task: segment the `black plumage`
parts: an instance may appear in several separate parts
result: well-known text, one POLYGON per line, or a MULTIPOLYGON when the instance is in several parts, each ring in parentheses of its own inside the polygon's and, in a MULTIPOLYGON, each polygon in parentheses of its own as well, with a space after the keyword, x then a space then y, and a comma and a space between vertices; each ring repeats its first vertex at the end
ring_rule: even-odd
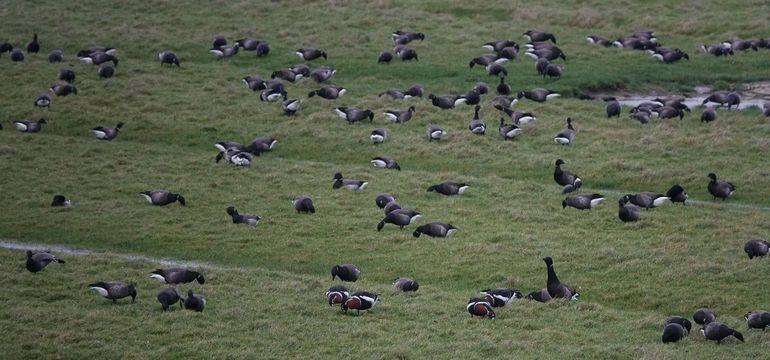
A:
POLYGON ((183 302, 182 296, 178 289, 171 287, 167 288, 163 288, 158 292, 157 297, 158 302, 160 303, 163 311, 169 310, 170 306, 179 303, 180 308, 182 308, 183 302))
POLYGON ((542 258, 545 263, 547 268, 547 290, 550 296, 555 299, 558 298, 562 298, 570 300, 577 300, 580 294, 567 284, 560 282, 554 270, 553 261, 551 257, 542 258))
POLYGON ((736 186, 729 182, 717 180, 717 176, 713 173, 709 173, 708 176, 710 179, 707 189, 710 194, 715 198, 713 199, 719 198, 725 200, 733 195, 736 190, 736 186))
POLYGON ((141 195, 150 203, 157 206, 164 206, 178 201, 182 206, 186 206, 186 200, 181 194, 175 193, 170 192, 166 190, 151 190, 149 191, 145 191, 138 193, 141 195))
POLYGON ((166 269, 158 269, 151 271, 151 275, 150 277, 164 284, 173 284, 188 283, 196 281, 200 284, 204 284, 205 280, 204 276, 198 272, 182 268, 168 268, 166 269))
POLYGON ((750 240, 745 243, 744 248, 744 252, 746 252, 750 260, 756 257, 763 257, 767 255, 770 248, 770 244, 767 240, 759 239, 753 239, 755 240, 750 240))
POLYGON ((378 223, 377 227, 377 231, 381 231, 386 223, 392 224, 398 226, 402 229, 406 226, 410 224, 420 217, 422 217, 420 213, 413 210, 403 209, 398 209, 389 213, 378 223))
POLYGON ((184 309, 191 310, 197 312, 203 312, 206 302, 204 298, 199 295, 194 294, 193 290, 189 288, 188 293, 188 297, 184 301, 184 309))
POLYGON ((582 186, 582 181, 579 176, 571 172, 561 169, 561 165, 566 163, 561 159, 557 159, 555 163, 555 167, 553 177, 556 183, 562 186, 561 194, 565 194, 576 191, 582 186))
POLYGON ((357 281, 360 274, 360 270, 356 266, 352 264, 343 264, 339 265, 336 265, 331 268, 332 281, 339 277, 343 281, 348 281, 353 282, 357 281))
POLYGON ((39 272, 45 268, 48 264, 53 262, 64 263, 66 262, 49 253, 45 252, 34 252, 27 249, 26 255, 27 257, 25 266, 27 270, 33 273, 39 272))

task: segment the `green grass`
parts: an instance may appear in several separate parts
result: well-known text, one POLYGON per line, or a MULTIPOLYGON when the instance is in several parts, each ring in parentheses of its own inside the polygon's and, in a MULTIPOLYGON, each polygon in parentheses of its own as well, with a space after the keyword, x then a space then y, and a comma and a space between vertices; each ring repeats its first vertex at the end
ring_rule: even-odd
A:
MULTIPOLYGON (((743 82, 770 79, 766 66, 767 50, 737 54, 733 59, 712 58, 699 53, 698 46, 735 37, 768 37, 766 2, 622 2, 612 7, 598 1, 531 3, 492 2, 483 6, 456 1, 376 1, 369 3, 254 2, 70 3, 37 2, 35 17, 19 2, 0 5, 0 36, 17 45, 27 42, 34 30, 40 34, 43 52, 19 64, 0 57, 0 120, 5 128, 0 134, 0 239, 94 249, 98 255, 72 256, 34 276, 25 270, 22 251, 0 250, 2 327, 8 331, 0 351, 10 358, 91 358, 111 349, 117 356, 142 358, 241 357, 488 358, 492 357, 747 358, 765 355, 770 339, 763 332, 747 330, 742 315, 765 304, 767 260, 749 261, 741 249, 746 239, 767 237, 770 186, 765 157, 770 149, 770 125, 758 110, 720 111, 717 122, 701 125, 697 108, 682 121, 668 120, 646 124, 604 118, 604 103, 563 98, 544 104, 523 101, 514 107, 535 112, 538 118, 516 141, 502 142, 495 129, 499 114, 485 102, 481 114, 491 128, 485 137, 469 134, 470 106, 442 112, 424 100, 402 102, 376 97, 380 91, 420 83, 433 94, 463 93, 480 80, 497 85, 481 68, 467 69, 468 60, 485 52, 479 45, 494 39, 519 37, 528 27, 553 31, 568 58, 562 80, 544 80, 536 75, 533 62, 523 57, 506 65, 514 90, 545 86, 568 94, 604 89, 689 91, 692 86, 715 83, 738 89, 743 82), (245 75, 265 75, 300 61, 292 52, 301 45, 323 47, 330 55, 326 64, 339 69, 332 82, 350 89, 340 100, 309 99, 295 117, 284 117, 276 104, 264 104, 239 81, 245 75), (581 288, 583 298, 577 303, 517 303, 499 310, 495 322, 470 318, 464 308, 467 299, 485 287, 512 286, 528 292, 546 285, 542 256, 552 256, 561 279, 581 288), (159 286, 148 277, 156 262, 126 258, 125 254, 205 262, 206 284, 192 286, 209 300, 203 314, 179 311, 163 314, 154 298, 159 286), (745 333, 747 343, 709 344, 695 332, 680 344, 665 346, 659 342, 663 319, 670 314, 690 315, 700 305, 715 308, 719 320, 745 333), (382 216, 373 199, 381 190, 394 193, 403 207, 419 209, 427 220, 449 221, 461 230, 448 239, 412 238, 413 225, 401 231, 388 224, 380 233, 374 228, 382 216), (327 307, 323 294, 332 283, 327 271, 337 263, 357 263, 363 275, 350 289, 380 292, 382 301, 360 317, 327 307), (665 66, 642 52, 588 46, 583 38, 593 33, 615 38, 642 29, 655 29, 661 42, 689 51, 692 60, 665 66), (626 225, 618 220, 615 198, 630 191, 665 191, 676 182, 685 186, 694 202, 686 207, 669 205, 643 213, 641 222, 626 225), (558 157, 584 179, 584 190, 604 193, 608 200, 592 212, 564 208, 551 172, 558 157), (46 63, 45 55, 52 47, 62 47, 76 73, 79 95, 55 99, 50 111, 32 108, 32 101, 53 83, 60 66, 46 63), (256 136, 274 136, 280 143, 245 169, 214 163, 214 143, 229 140, 245 142, 256 136), (206 52, 213 34, 264 38, 274 47, 266 59, 242 53, 227 61, 217 61, 206 52), (375 65, 378 52, 391 46, 389 32, 401 28, 425 32, 425 42, 415 44, 421 62, 375 65), (93 44, 118 47, 121 61, 114 79, 98 81, 95 67, 77 63, 72 54, 93 44), (140 293, 136 304, 115 305, 87 291, 87 284, 100 279, 135 282, 140 293), (189 206, 151 207, 136 193, 159 187, 183 193, 189 206), (330 110, 336 106, 358 106, 376 110, 375 124, 347 125, 330 110), (734 199, 713 202, 705 188, 711 171, 738 185, 734 199), (460 197, 445 197, 424 191, 429 185, 452 179, 471 182, 471 189, 460 197), (257 229, 232 224, 224 210, 228 206, 265 217, 257 229), (94 141, 87 129, 120 121, 127 125, 113 142, 94 141), (10 120, 40 117, 50 120, 41 134, 13 132, 10 120), (562 147, 551 142, 569 115, 579 129, 574 146, 562 147), (331 189, 333 173, 371 182, 362 193, 331 189), (404 125, 385 124, 381 110, 417 106, 415 117, 404 125), (289 201, 298 194, 313 196, 318 212, 313 215, 296 215, 289 201), (395 294, 389 284, 395 276, 411 276, 421 283, 415 294, 395 294), (369 159, 377 155, 392 155, 402 166, 401 172, 371 168, 369 159), (182 68, 159 67, 156 53, 169 48, 180 55, 182 68), (449 132, 446 140, 428 143, 424 131, 427 124, 440 124, 449 132), (372 128, 384 126, 391 132, 388 142, 374 147, 367 138, 372 128), (54 210, 47 206, 58 192, 74 199, 73 210, 54 210), (703 14, 725 14, 742 21, 699 21, 703 14)), ((304 97, 318 85, 305 80, 287 86, 290 97, 304 97)))

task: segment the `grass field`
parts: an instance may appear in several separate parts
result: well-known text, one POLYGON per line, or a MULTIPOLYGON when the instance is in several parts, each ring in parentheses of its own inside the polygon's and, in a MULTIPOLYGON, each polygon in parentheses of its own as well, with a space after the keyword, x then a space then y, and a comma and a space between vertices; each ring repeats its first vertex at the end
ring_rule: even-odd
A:
POLYGON ((726 59, 703 55, 698 46, 738 37, 770 37, 769 4, 759 1, 619 2, 611 6, 599 1, 527 2, 383 1, 366 2, 74 2, 37 1, 33 12, 25 2, 0 3, 0 40, 23 46, 37 31, 43 49, 19 64, 0 56, 0 190, 0 239, 92 250, 88 255, 57 253, 67 264, 53 264, 35 276, 24 269, 24 251, 0 249, 0 327, 7 330, 0 349, 3 358, 90 358, 100 356, 128 358, 498 358, 502 357, 671 358, 757 358, 766 356, 770 333, 747 329, 743 313, 768 306, 767 259, 749 261, 742 250, 745 240, 769 237, 770 177, 765 154, 770 150, 770 123, 759 110, 722 111, 715 123, 700 123, 700 108, 680 120, 657 120, 645 125, 625 119, 605 119, 603 102, 574 99, 582 91, 608 90, 686 92, 698 85, 740 89, 745 82, 770 80, 770 50, 741 53, 726 59), (468 60, 484 53, 482 43, 507 37, 524 44, 520 34, 533 27, 553 32, 568 58, 561 80, 539 78, 530 59, 522 57, 505 65, 514 91, 546 86, 565 95, 541 105, 524 99, 513 108, 534 112, 538 119, 517 140, 504 142, 496 133, 499 114, 484 97, 481 115, 490 128, 485 137, 467 131, 473 107, 441 111, 424 99, 397 101, 376 96, 386 89, 422 84, 429 94, 463 94, 479 81, 498 82, 479 68, 468 69, 468 60), (305 101, 295 117, 282 116, 280 105, 264 103, 240 81, 247 74, 268 77, 272 71, 303 62, 292 53, 303 45, 327 49, 329 60, 308 62, 312 69, 324 63, 339 70, 330 81, 350 90, 336 101, 305 97, 319 86, 307 79, 286 86, 290 97, 305 101), (581 301, 542 303, 520 301, 499 310, 495 321, 471 319, 465 308, 468 298, 489 287, 515 287, 527 293, 545 286, 544 256, 553 256, 559 277, 581 289, 581 301), (203 314, 179 310, 163 314, 155 298, 159 285, 148 277, 161 258, 197 262, 207 282, 188 286, 209 300, 203 314), (660 342, 663 320, 671 313, 689 317, 700 306, 713 307, 720 321, 744 333, 747 343, 728 340, 718 347, 694 332, 681 343, 665 345, 660 342), (461 230, 447 239, 411 236, 416 225, 375 231, 383 212, 373 204, 377 192, 390 191, 403 207, 420 210, 426 220, 448 221, 461 230), (382 300, 368 313, 346 315, 327 305, 324 293, 331 284, 329 269, 340 262, 357 264, 362 278, 348 288, 379 293, 382 300), (592 33, 614 38, 645 29, 655 30, 661 42, 690 52, 690 61, 663 65, 643 52, 591 46, 583 39, 592 33), (617 197, 633 191, 665 191, 676 182, 688 189, 691 203, 643 211, 639 223, 622 223, 617 217, 617 197), (600 192, 608 199, 592 212, 561 208, 562 195, 551 177, 557 157, 584 180, 583 191, 600 192), (216 141, 246 141, 258 136, 274 136, 280 143, 245 169, 214 162, 216 141), (266 39, 273 49, 264 59, 243 52, 228 60, 216 60, 207 51, 215 34, 266 39), (421 61, 376 65, 377 53, 392 46, 389 33, 399 28, 425 32, 425 41, 414 43, 421 61), (98 80, 95 66, 79 63, 73 54, 95 44, 116 47, 120 60, 114 79, 98 80), (76 71, 78 95, 54 98, 50 110, 33 108, 32 101, 54 83, 59 69, 68 65, 76 71), (139 293, 136 303, 114 305, 86 288, 97 279, 135 282, 139 293), (151 207, 137 193, 158 188, 180 192, 188 206, 151 207), (348 125, 332 112, 337 105, 374 109, 374 123, 348 125), (714 202, 706 189, 709 171, 737 185, 735 197, 714 202), (448 198, 424 189, 447 179, 470 182, 468 193, 448 198), (224 210, 230 205, 265 218, 256 228, 234 225, 224 210), (332 175, 336 172, 370 182, 361 193, 332 189, 332 175), (415 117, 405 125, 387 124, 381 111, 415 105, 415 117), (113 126, 119 121, 126 123, 118 139, 98 142, 87 131, 96 126, 113 126), (558 146, 551 140, 570 116, 578 131, 574 145, 558 146), (48 123, 40 134, 16 133, 11 120, 46 118, 48 123), (289 203, 295 195, 310 195, 315 201, 317 214, 298 215, 289 203), (421 282, 417 293, 396 293, 390 284, 395 276, 409 276, 421 282), (389 154, 401 164, 402 172, 372 168, 370 158, 389 154), (157 52, 171 49, 180 56, 181 68, 159 67, 157 52), (374 147, 367 137, 374 127, 387 127, 391 134, 385 143, 374 147), (439 124, 449 132, 444 140, 427 142, 426 125, 439 124), (74 200, 73 209, 50 209, 52 195, 62 193, 74 200), (45 56, 53 47, 65 50, 65 64, 48 64, 45 56), (723 22, 705 20, 727 13, 723 22))

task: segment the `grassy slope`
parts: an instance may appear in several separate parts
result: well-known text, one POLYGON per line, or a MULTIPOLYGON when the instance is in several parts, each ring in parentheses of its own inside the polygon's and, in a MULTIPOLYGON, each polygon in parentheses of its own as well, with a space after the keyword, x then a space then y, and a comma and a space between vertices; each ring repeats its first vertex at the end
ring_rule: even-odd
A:
MULTIPOLYGON (((468 59, 482 53, 479 44, 496 38, 515 37, 531 26, 552 30, 569 57, 564 78, 555 82, 537 78, 531 61, 522 58, 507 66, 514 89, 543 86, 570 93, 587 87, 682 88, 695 84, 767 79, 766 52, 737 55, 732 62, 696 54, 698 44, 736 37, 768 36, 770 30, 759 14, 768 12, 766 3, 703 3, 643 5, 631 2, 612 10, 590 1, 570 6, 493 4, 484 9, 460 2, 381 3, 370 6, 223 2, 209 8, 184 3, 145 5, 117 3, 107 13, 94 4, 43 3, 38 17, 30 18, 18 4, 4 4, 2 34, 18 44, 34 29, 40 33, 44 53, 55 44, 69 55, 86 45, 109 44, 120 49, 121 62, 115 79, 96 81, 95 68, 73 62, 80 96, 55 99, 50 112, 32 109, 31 101, 52 83, 60 66, 45 63, 41 54, 20 65, 0 58, 2 120, 46 116, 52 123, 37 135, 0 131, 0 187, 7 190, 0 212, 0 236, 26 241, 66 244, 110 251, 204 260, 244 270, 207 272, 211 281, 201 287, 211 302, 205 314, 158 314, 153 295, 157 286, 144 278, 153 265, 113 259, 78 258, 33 277, 21 268, 22 253, 2 251, 6 271, 4 327, 14 329, 19 357, 54 351, 61 357, 95 356, 92 348, 115 339, 114 323, 124 323, 121 352, 145 356, 182 356, 186 353, 241 356, 263 350, 275 355, 421 357, 438 354, 478 358, 513 353, 642 357, 759 355, 769 339, 752 333, 746 345, 714 348, 695 335, 684 344, 665 347, 658 343, 661 318, 670 313, 687 313, 706 304, 717 309, 722 320, 743 330, 742 313, 763 305, 765 261, 748 262, 740 250, 746 238, 767 237, 768 177, 763 167, 770 129, 757 110, 721 114, 716 124, 699 125, 696 110, 685 119, 646 125, 602 118, 603 104, 564 99, 544 105, 524 102, 516 107, 536 112, 539 119, 518 141, 503 143, 492 130, 486 137, 471 136, 465 129, 473 110, 440 111, 416 100, 417 117, 403 126, 388 125, 392 139, 378 148, 366 141, 371 125, 347 126, 330 111, 333 106, 354 105, 379 110, 407 105, 375 96, 384 89, 422 83, 430 93, 461 93, 480 80, 492 82, 480 69, 467 70, 468 59), (244 75, 262 74, 298 62, 291 51, 306 44, 328 49, 329 63, 340 70, 333 80, 351 91, 337 101, 309 100, 296 118, 281 117, 278 107, 263 104, 239 82, 244 75), (470 321, 463 308, 465 299, 481 288, 512 285, 528 291, 544 286, 542 255, 553 256, 562 278, 584 289, 580 304, 520 304, 501 310, 497 322, 470 321), (664 190, 677 181, 696 199, 710 201, 705 186, 709 170, 738 184, 737 196, 726 203, 663 208, 645 213, 642 223, 620 224, 613 201, 624 191, 664 190), (322 292, 329 286, 328 267, 339 262, 358 263, 365 275, 353 288, 382 292, 384 301, 362 318, 341 316, 323 305, 322 292), (412 238, 409 229, 373 231, 381 215, 372 202, 378 191, 392 191, 404 206, 418 208, 427 218, 450 221, 462 230, 451 239, 412 238), (662 41, 691 52, 691 62, 665 66, 638 52, 587 47, 582 39, 591 32, 615 37, 641 28, 654 28, 662 41), (608 202, 590 213, 560 209, 561 197, 551 179, 552 163, 558 156, 585 179, 586 189, 606 192, 608 202), (231 139, 245 141, 259 134, 279 138, 279 146, 247 170, 213 164, 213 142, 231 139), (227 62, 214 61, 204 49, 215 32, 234 38, 242 33, 270 40, 274 52, 264 60, 241 54, 227 62), (375 54, 389 46, 389 32, 400 27, 426 32, 419 63, 374 66, 375 54), (134 280, 140 288, 140 303, 116 309, 86 292, 83 285, 98 278, 134 280), (189 207, 147 207, 136 191, 164 187, 183 193, 189 207), (468 194, 453 199, 423 192, 427 185, 449 179, 468 180, 473 186, 468 194), (233 226, 223 211, 228 204, 266 217, 258 229, 233 226), (575 118, 579 132, 575 146, 558 148, 550 140, 568 115, 575 118), (119 121, 128 124, 118 140, 108 143, 93 141, 86 129, 119 121), (361 193, 330 190, 332 173, 370 180, 371 186, 361 193), (36 314, 53 312, 57 318, 48 330, 57 335, 40 344, 30 327, 36 314), (297 193, 314 197, 320 212, 310 217, 294 214, 288 201, 297 193), (391 295, 389 280, 407 274, 422 282, 415 295, 391 295), (387 153, 399 160, 405 171, 395 172, 370 168, 368 158, 387 153), (155 54, 162 49, 175 49, 183 61, 180 69, 159 69, 155 54), (696 21, 701 14, 725 11, 746 21, 720 25, 696 21), (439 123, 450 131, 447 141, 428 144, 423 133, 428 123, 439 123), (65 193, 77 202, 72 211, 51 211, 46 204, 55 193, 65 193), (27 300, 35 289, 46 289, 48 295, 27 300)), ((317 86, 306 81, 288 86, 290 96, 302 96, 317 86)), ((499 115, 485 106, 481 116, 492 126, 499 115)))

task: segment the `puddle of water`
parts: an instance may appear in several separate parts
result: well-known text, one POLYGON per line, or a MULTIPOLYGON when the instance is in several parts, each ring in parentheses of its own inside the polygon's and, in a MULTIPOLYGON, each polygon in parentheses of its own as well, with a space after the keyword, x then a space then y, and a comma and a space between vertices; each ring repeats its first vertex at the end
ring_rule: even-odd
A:
MULTIPOLYGON (((680 96, 682 95, 656 93, 648 94, 637 94, 621 91, 613 93, 606 93, 602 92, 591 94, 595 99, 600 99, 607 96, 612 96, 616 98, 621 105, 634 107, 644 102, 650 102, 657 98, 665 99, 671 97, 685 97, 684 104, 693 109, 702 106, 703 100, 716 90, 708 86, 697 86, 693 88, 695 94, 692 96, 680 96)), ((738 108, 745 109, 753 107, 757 107, 763 109, 764 104, 770 102, 770 81, 757 82, 741 84, 738 92, 741 97, 741 102, 738 108)), ((713 102, 707 105, 715 105, 713 102)))
MULTIPOLYGON (((648 97, 615 97, 621 105, 634 107, 644 102, 650 102, 655 100, 656 96, 652 96, 648 97)), ((739 104, 738 109, 746 109, 752 107, 756 107, 762 110, 766 101, 759 99, 741 99, 741 103, 739 104)), ((702 103, 708 96, 697 96, 695 97, 686 97, 683 103, 692 109, 699 107, 703 107, 702 103)), ((714 103, 709 103, 706 105, 717 105, 714 103)), ((726 105, 723 109, 727 109, 726 105)))

